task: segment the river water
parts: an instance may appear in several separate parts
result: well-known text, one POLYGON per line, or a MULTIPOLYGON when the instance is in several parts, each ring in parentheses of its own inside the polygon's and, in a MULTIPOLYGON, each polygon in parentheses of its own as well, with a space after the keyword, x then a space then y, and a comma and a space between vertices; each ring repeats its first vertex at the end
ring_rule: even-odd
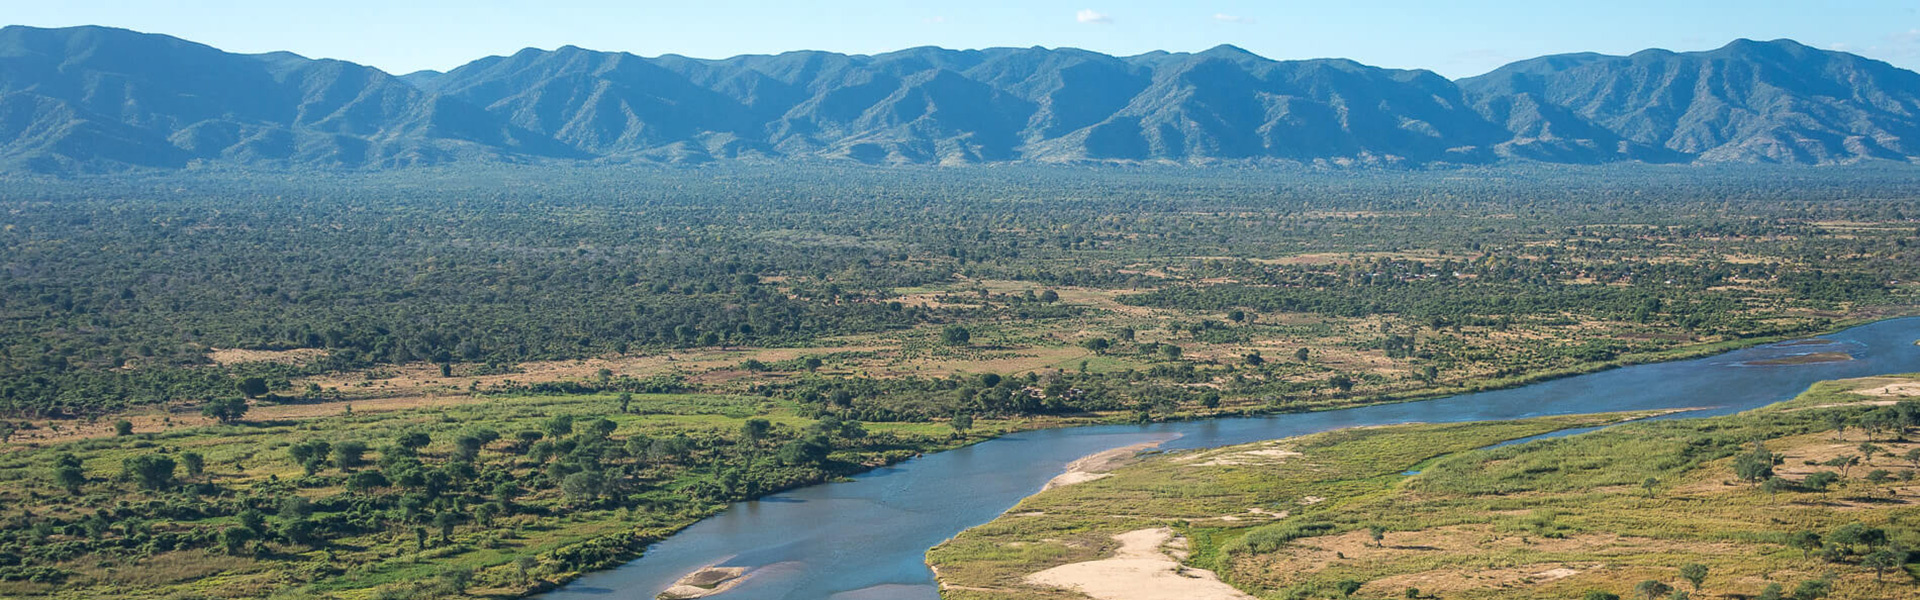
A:
POLYGON ((923 562, 925 550, 964 530, 991 520, 1061 472, 1067 463, 1094 452, 1143 442, 1165 440, 1165 449, 1213 447, 1294 436, 1345 427, 1416 422, 1447 422, 1512 419, 1551 415, 1655 409, 1695 409, 1662 418, 1682 418, 1729 414, 1789 399, 1816 381, 1884 374, 1920 372, 1920 317, 1877 322, 1819 338, 1761 346, 1698 359, 1627 367, 1507 389, 1412 402, 1322 412, 1142 425, 1077 427, 1020 433, 878 469, 845 482, 811 486, 736 505, 648 548, 643 557, 620 567, 586 576, 541 597, 550 600, 650 599, 686 573, 710 565, 750 567, 753 573, 735 589, 712 597, 729 600, 938 600, 933 574, 923 562), (1756 364, 1780 358, 1843 351, 1855 360, 1804 364, 1756 364))

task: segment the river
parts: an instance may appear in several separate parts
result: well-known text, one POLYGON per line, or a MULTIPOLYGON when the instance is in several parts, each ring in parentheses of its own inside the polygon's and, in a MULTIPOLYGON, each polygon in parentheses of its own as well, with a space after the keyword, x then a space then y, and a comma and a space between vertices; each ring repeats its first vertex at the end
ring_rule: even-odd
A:
POLYGON ((710 565, 750 567, 751 575, 737 587, 711 598, 731 600, 937 600, 937 586, 923 559, 927 549, 968 528, 985 523, 1033 493, 1075 459, 1099 451, 1147 441, 1165 441, 1165 449, 1202 448, 1281 438, 1346 427, 1416 422, 1448 422, 1514 419, 1550 415, 1657 409, 1693 409, 1662 418, 1688 418, 1733 413, 1789 399, 1816 381, 1920 371, 1920 317, 1881 321, 1810 340, 1770 344, 1697 359, 1627 367, 1507 389, 1412 402, 1319 412, 1143 425, 1078 427, 1024 432, 874 470, 846 482, 817 485, 738 504, 648 548, 643 557, 614 569, 586 576, 540 597, 549 600, 649 599, 688 572, 710 565), (1831 352, 1851 354, 1851 361, 1793 364, 1777 359, 1831 352))

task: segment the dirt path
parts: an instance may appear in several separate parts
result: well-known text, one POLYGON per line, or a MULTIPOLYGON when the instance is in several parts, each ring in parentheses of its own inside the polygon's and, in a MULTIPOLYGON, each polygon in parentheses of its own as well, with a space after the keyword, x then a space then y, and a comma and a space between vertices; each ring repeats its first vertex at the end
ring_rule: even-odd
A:
POLYGON ((1182 566, 1161 549, 1176 539, 1169 527, 1133 531, 1113 536, 1121 545, 1112 558, 1064 565, 1028 575, 1026 581, 1033 584, 1074 590, 1098 600, 1256 600, 1252 597, 1222 582, 1211 572, 1182 566))

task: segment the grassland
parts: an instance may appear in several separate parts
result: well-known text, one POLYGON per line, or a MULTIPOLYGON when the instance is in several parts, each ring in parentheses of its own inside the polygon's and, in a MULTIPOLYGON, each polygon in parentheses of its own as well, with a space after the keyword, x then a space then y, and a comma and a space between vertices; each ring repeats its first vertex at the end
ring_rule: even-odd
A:
POLYGON ((1578 418, 1356 429, 1215 450, 1162 454, 1114 471, 1112 476, 1037 494, 991 523, 969 530, 928 553, 950 599, 1085 598, 1075 591, 1035 584, 1031 576, 1047 569, 1102 559, 1115 551, 1115 535, 1168 526, 1179 536, 1182 568, 1208 570, 1253 598, 1578 598, 1594 590, 1634 598, 1647 580, 1703 598, 1755 598, 1776 583, 1789 595, 1808 582, 1825 582, 1831 598, 1876 599, 1920 597, 1920 587, 1905 567, 1906 551, 1920 545, 1912 520, 1920 515, 1920 487, 1912 483, 1916 444, 1903 435, 1913 404, 1892 405, 1911 391, 1915 377, 1882 377, 1819 384, 1792 401, 1736 415, 1715 418, 1634 422, 1580 435, 1481 449, 1495 441, 1578 424, 1578 418), (1765 448, 1770 474, 1736 473, 1736 465, 1757 445, 1765 448), (1707 573, 1697 588, 1680 575, 1682 565, 1705 565, 1707 573), (1791 539, 1804 531, 1824 539, 1796 548, 1791 539), (1829 470, 1838 477, 1823 486, 1807 478, 1829 470), (1877 573, 1873 565, 1889 556, 1901 559, 1877 573))

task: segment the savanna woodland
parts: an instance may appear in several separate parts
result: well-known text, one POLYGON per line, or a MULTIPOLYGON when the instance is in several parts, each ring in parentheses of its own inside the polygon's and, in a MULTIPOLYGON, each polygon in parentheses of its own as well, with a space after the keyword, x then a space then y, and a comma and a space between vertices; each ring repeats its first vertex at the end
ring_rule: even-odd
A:
MULTIPOLYGON (((1487 389, 1640 362, 1702 355, 1912 312, 1920 274, 1920 183, 1906 167, 1516 167, 1415 170, 1057 167, 888 168, 742 164, 701 168, 511 167, 329 175, 218 173, 5 180, 0 196, 0 596, 22 598, 411 598, 523 596, 638 556, 649 543, 740 501, 1026 428, 1326 409, 1487 389)), ((1500 520, 1323 509, 1306 528, 1357 536, 1377 525, 1366 567, 1289 580, 1291 524, 1203 541, 1204 561, 1252 589, 1400 594, 1377 581, 1405 570, 1389 549, 1441 524, 1547 537, 1598 528, 1576 502, 1515 503, 1500 520)), ((1442 462, 1426 492, 1597 488, 1646 475, 1667 483, 1681 465, 1622 465, 1601 476, 1549 485, 1506 467, 1475 475, 1496 453, 1442 462)), ((1661 448, 1704 444, 1698 464, 1748 451, 1750 440, 1710 429, 1782 425, 1796 444, 1831 434, 1811 412, 1644 429, 1661 448)), ((1887 540, 1913 540, 1912 530, 1868 522, 1882 537, 1834 545, 1852 520, 1820 518, 1797 524, 1829 541, 1807 549, 1895 570, 1887 540)), ((1459 449, 1571 424, 1524 422, 1494 432, 1430 431, 1459 449)), ((1388 436, 1314 441, 1405 459, 1388 436)), ((1601 499, 1624 507, 1643 501, 1636 487, 1601 499)), ((1764 505, 1761 493, 1739 492, 1738 507, 1764 505)), ((1660 482, 1645 494, 1680 493, 1660 482)))

